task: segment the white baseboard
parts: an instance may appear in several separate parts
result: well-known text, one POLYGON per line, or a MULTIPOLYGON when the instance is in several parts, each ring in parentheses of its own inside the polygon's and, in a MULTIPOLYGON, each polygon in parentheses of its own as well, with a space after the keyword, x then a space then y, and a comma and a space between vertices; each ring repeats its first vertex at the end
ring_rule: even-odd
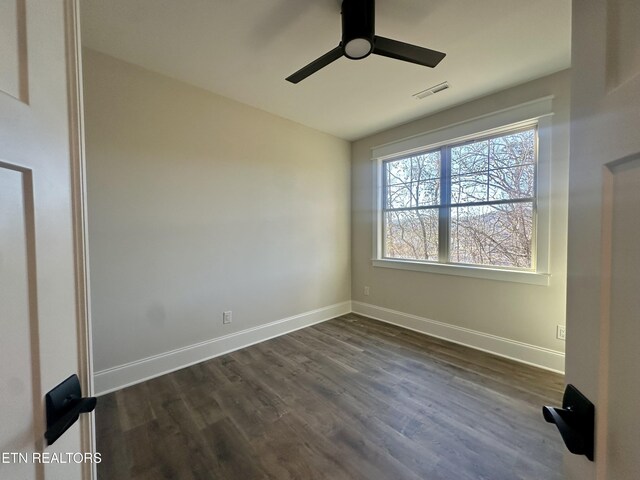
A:
POLYGON ((392 324, 435 337, 524 363, 559 373, 564 373, 565 356, 563 352, 552 350, 472 330, 385 308, 361 302, 352 301, 352 312, 377 320, 392 324))
POLYGON ((94 373, 94 386, 96 395, 103 395, 147 380, 260 342, 318 323, 346 314, 351 312, 351 301, 346 301, 272 322, 267 324, 252 328, 160 354, 94 373))
POLYGON ((565 353, 492 335, 357 301, 346 301, 234 333, 97 372, 94 375, 95 395, 103 395, 201 362, 284 334, 352 312, 377 320, 507 358, 523 363, 559 373, 564 373, 565 353))

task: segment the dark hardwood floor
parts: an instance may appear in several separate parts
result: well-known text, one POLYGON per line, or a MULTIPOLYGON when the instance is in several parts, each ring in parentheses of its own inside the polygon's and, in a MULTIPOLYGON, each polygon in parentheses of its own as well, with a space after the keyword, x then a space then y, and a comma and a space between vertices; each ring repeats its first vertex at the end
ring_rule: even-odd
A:
POLYGON ((215 479, 244 480, 258 479, 475 480, 560 480, 563 446, 556 430, 542 420, 541 405, 560 403, 564 377, 352 314, 311 327, 100 397, 97 410, 97 450, 103 455, 97 471, 99 480, 215 479))

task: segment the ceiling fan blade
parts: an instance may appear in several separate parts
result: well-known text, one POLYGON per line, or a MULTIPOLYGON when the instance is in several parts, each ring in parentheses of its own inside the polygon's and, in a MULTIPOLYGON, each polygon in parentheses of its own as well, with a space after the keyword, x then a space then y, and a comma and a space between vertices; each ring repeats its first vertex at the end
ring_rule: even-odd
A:
POLYGON ((339 58, 343 56, 343 50, 341 45, 333 49, 307 65, 285 79, 290 82, 296 84, 339 58))
POLYGON ((444 58, 446 54, 441 52, 383 37, 375 36, 373 53, 379 55, 413 63, 433 68, 444 58))

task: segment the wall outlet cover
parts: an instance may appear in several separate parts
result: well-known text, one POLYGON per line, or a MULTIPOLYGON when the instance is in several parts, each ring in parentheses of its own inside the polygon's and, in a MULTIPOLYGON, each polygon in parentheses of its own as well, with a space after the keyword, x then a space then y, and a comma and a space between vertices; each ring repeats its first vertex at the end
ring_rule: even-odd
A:
POLYGON ((557 339, 564 340, 566 340, 566 326, 564 325, 557 325, 557 339))

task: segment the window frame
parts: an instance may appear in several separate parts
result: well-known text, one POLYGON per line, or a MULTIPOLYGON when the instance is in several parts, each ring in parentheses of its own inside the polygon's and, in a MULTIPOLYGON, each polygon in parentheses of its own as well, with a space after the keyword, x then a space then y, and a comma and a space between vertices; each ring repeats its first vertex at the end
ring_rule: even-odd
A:
MULTIPOLYGON (((549 225, 550 215, 549 202, 550 170, 551 160, 552 96, 540 99, 452 125, 392 143, 372 148, 372 165, 374 169, 374 202, 373 206, 374 220, 372 266, 390 268, 469 277, 543 285, 549 285, 549 225), (439 150, 448 152, 450 148, 463 144, 526 129, 534 126, 537 131, 537 152, 536 173, 534 186, 532 246, 532 269, 457 263, 448 262, 450 214, 445 220, 439 219, 439 239, 446 233, 446 241, 439 241, 438 261, 403 259, 384 256, 385 188, 383 176, 383 163, 439 150), (443 232, 444 224, 447 230, 443 232)), ((442 168, 450 163, 448 158, 441 160, 441 183, 443 173, 442 168)), ((444 200, 444 195, 450 196, 450 192, 442 192, 440 202, 444 200)), ((440 211, 450 212, 449 208, 436 208, 440 211)))

